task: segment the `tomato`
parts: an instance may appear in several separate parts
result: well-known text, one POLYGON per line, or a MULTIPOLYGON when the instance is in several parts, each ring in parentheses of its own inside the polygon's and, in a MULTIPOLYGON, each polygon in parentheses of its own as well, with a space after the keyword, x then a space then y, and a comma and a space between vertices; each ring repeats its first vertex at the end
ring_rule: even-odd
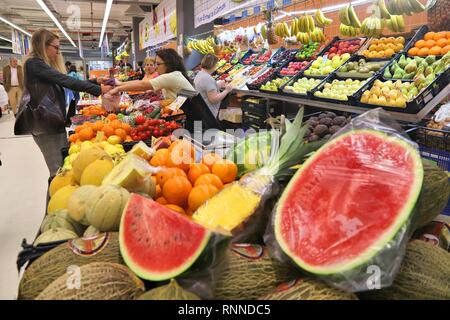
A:
POLYGON ((143 124, 144 122, 145 124, 146 118, 144 116, 140 115, 135 118, 135 123, 139 125, 143 124))

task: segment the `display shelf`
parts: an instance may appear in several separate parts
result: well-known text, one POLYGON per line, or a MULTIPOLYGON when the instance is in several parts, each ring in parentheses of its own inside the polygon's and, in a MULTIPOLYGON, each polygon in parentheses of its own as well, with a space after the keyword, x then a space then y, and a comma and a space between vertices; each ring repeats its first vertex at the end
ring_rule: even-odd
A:
MULTIPOLYGON (((240 96, 254 96, 268 99, 269 100, 277 100, 300 105, 309 106, 325 109, 332 110, 344 111, 361 114, 372 109, 337 103, 333 103, 305 98, 300 98, 277 94, 271 94, 253 90, 234 90, 235 93, 240 96)), ((416 123, 420 122, 429 112, 448 96, 450 95, 450 84, 448 84, 439 94, 434 97, 416 114, 410 114, 399 112, 387 111, 394 119, 401 121, 416 123)))

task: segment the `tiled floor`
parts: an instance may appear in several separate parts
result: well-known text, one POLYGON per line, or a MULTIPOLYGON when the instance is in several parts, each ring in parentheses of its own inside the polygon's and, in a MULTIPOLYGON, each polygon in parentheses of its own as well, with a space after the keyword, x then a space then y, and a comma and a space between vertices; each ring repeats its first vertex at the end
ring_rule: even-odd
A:
POLYGON ((16 299, 19 276, 16 266, 17 255, 21 249, 22 238, 26 238, 28 242, 32 242, 44 217, 46 192, 48 177, 48 170, 45 164, 44 159, 38 148, 30 136, 13 136, 14 118, 12 114, 4 114, 0 121, 0 158, 2 162, 0 169, 0 293, 0 299, 16 299))

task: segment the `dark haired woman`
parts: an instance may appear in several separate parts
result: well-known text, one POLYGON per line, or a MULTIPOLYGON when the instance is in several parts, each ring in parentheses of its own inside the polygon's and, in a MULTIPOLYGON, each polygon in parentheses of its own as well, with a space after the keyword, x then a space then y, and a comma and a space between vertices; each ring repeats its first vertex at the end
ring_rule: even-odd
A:
POLYGON ((155 61, 156 71, 160 76, 150 80, 138 80, 121 83, 115 88, 110 91, 109 94, 113 95, 123 91, 145 91, 150 90, 155 91, 162 90, 163 93, 166 99, 175 99, 180 91, 183 90, 195 91, 188 79, 187 73, 182 59, 174 49, 162 49, 157 52, 155 61))

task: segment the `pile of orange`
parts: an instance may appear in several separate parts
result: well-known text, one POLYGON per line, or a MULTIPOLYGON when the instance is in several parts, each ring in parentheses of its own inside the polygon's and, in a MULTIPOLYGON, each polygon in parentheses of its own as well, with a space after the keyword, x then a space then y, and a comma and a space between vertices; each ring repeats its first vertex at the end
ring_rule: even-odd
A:
POLYGON ((225 185, 234 181, 237 176, 237 165, 231 161, 224 159, 216 153, 209 153, 203 156, 199 163, 195 163, 195 149, 190 143, 183 140, 177 140, 167 148, 157 150, 149 162, 152 166, 161 167, 161 170, 153 176, 154 181, 156 185, 156 202, 182 214, 191 215, 203 204, 221 190, 225 185))
POLYGON ((438 55, 443 55, 447 54, 450 50, 450 31, 442 31, 440 32, 429 32, 425 34, 423 39, 417 41, 414 45, 407 53, 411 56, 419 56, 423 57, 431 55, 437 56, 438 55))
POLYGON ((95 142, 97 139, 97 132, 103 132, 104 134, 101 140, 107 140, 109 137, 114 135, 120 137, 121 141, 124 142, 133 141, 130 136, 131 128, 129 124, 122 122, 117 119, 117 115, 113 114, 109 114, 105 120, 99 120, 95 122, 86 122, 79 126, 75 127, 75 133, 69 136, 69 141, 73 143, 81 142, 86 141, 91 141, 95 142))
POLYGON ((391 37, 385 38, 387 37, 383 37, 379 39, 373 39, 368 45, 368 49, 363 51, 361 54, 367 58, 389 58, 404 49, 405 41, 404 37, 391 37))
POLYGON ((104 107, 95 105, 96 106, 90 106, 83 108, 80 112, 82 115, 87 116, 102 116, 107 114, 106 110, 104 107))

